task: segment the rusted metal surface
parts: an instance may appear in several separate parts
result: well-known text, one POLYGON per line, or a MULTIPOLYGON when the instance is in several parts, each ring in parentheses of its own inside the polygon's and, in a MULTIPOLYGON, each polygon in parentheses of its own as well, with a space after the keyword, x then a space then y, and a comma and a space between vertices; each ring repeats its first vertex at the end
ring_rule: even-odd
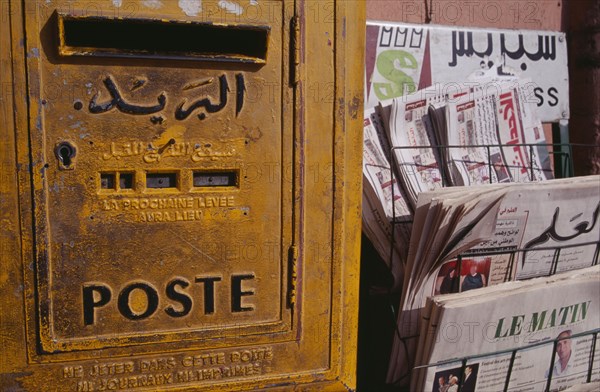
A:
POLYGON ((362 94, 364 4, 360 2, 222 1, 111 1, 85 2, 57 1, 11 1, 3 3, 0 58, 2 66, 1 168, 1 331, 0 388, 32 391, 309 389, 348 390, 355 386, 361 167, 360 102, 362 94))

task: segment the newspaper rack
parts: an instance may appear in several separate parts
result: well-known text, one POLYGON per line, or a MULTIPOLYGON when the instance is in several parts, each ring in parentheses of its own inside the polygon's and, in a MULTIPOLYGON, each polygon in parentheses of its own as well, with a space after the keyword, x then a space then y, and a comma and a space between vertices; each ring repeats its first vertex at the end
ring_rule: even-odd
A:
MULTIPOLYGON (((507 372, 504 391, 508 391, 512 369, 517 352, 522 351, 546 344, 554 343, 554 348, 553 353, 548 361, 550 370, 554 366, 556 346, 557 342, 564 339, 555 338, 554 340, 544 341, 510 350, 503 350, 469 356, 414 367, 413 370, 432 367, 441 366, 453 363, 461 362, 461 366, 459 380, 463 377, 464 370, 469 360, 503 354, 512 353, 507 372)), ((538 250, 553 250, 554 252, 552 265, 548 276, 553 275, 557 272, 559 256, 562 249, 573 248, 595 245, 595 252, 589 267, 600 264, 600 239, 596 241, 560 246, 535 248, 538 250)), ((510 249, 512 250, 492 251, 467 251, 457 256, 457 270, 461 270, 461 264, 463 257, 481 257, 505 254, 510 254, 509 269, 510 269, 518 253, 528 252, 528 249, 510 249)), ((588 374, 586 383, 591 382, 591 378, 594 361, 596 346, 596 341, 600 332, 600 327, 593 330, 571 335, 570 338, 575 338, 589 335, 593 335, 588 374)), ((552 373, 551 371, 544 391, 548 391, 552 380, 552 373)), ((417 338, 419 336, 408 336, 400 339, 404 345, 406 340, 417 338)), ((394 384, 407 376, 407 374, 395 381, 394 384)), ((459 383, 457 392, 461 392, 459 383)), ((504 282, 508 281, 508 277, 506 277, 504 282)), ((458 291, 458 287, 452 289, 458 291)), ((396 324, 396 332, 399 328, 396 324)), ((458 280, 454 283, 458 285, 458 280)))
MULTIPOLYGON (((413 163, 411 164, 398 162, 395 152, 395 150, 428 149, 432 149, 440 156, 444 156, 441 151, 459 148, 478 148, 486 150, 487 158, 485 162, 471 162, 487 166, 489 175, 489 183, 493 183, 493 179, 492 172, 498 165, 492 162, 492 156, 491 149, 496 148, 501 149, 505 148, 522 147, 527 148, 529 153, 529 159, 528 166, 506 165, 500 165, 508 170, 526 168, 532 177, 535 170, 534 163, 534 157, 533 150, 542 147, 548 148, 552 146, 552 151, 548 150, 549 155, 553 156, 554 162, 554 173, 557 178, 562 178, 571 177, 573 172, 573 153, 574 149, 596 149, 600 150, 600 146, 587 144, 567 143, 526 143, 522 144, 514 144, 462 145, 442 145, 394 146, 390 147, 390 154, 393 163, 390 169, 392 182, 396 176, 393 167, 400 166, 407 166, 428 168, 430 166, 413 163)), ((449 181, 444 170, 440 170, 442 187, 450 186, 449 181)), ((403 221, 399 223, 409 223, 411 222, 403 221)), ((396 221, 395 216, 395 208, 394 211, 394 221, 396 221)), ((451 163, 449 159, 446 164, 451 163)), ((394 192, 393 186, 391 191, 394 192)))
MULTIPOLYGON (((484 148, 487 152, 486 164, 490 174, 490 183, 492 183, 492 177, 491 173, 494 168, 491 158, 491 149, 496 148, 523 147, 529 149, 529 165, 527 169, 532 177, 534 168, 533 159, 533 150, 540 147, 553 148, 547 152, 554 158, 554 175, 558 178, 564 178, 573 176, 573 154, 574 148, 583 149, 600 149, 600 146, 586 144, 566 143, 555 143, 533 144, 529 143, 514 145, 483 145, 471 146, 459 145, 397 146, 390 146, 391 167, 389 167, 391 180, 393 184, 397 176, 394 168, 400 165, 394 151, 402 149, 432 149, 440 156, 445 156, 441 152, 448 149, 471 147, 484 148)), ((515 359, 518 352, 542 345, 553 344, 554 348, 548 361, 549 369, 553 369, 556 353, 556 346, 559 341, 567 338, 558 338, 536 343, 514 349, 478 354, 415 367, 411 370, 427 368, 461 362, 459 381, 463 377, 465 369, 469 360, 503 354, 511 354, 504 385, 504 392, 508 389, 515 359)), ((561 249, 594 245, 597 245, 590 266, 598 265, 600 261, 600 238, 599 240, 572 245, 537 248, 535 250, 554 250, 553 260, 549 275, 553 275, 557 272, 561 249)), ((467 251, 457 256, 457 265, 460 270, 463 257, 468 256, 483 257, 504 254, 510 254, 510 266, 514 261, 517 254, 529 251, 525 249, 512 249, 497 251, 467 251)), ((591 382, 592 372, 596 348, 596 341, 600 332, 600 327, 593 330, 571 335, 571 338, 592 335, 593 338, 586 382, 591 382)), ((412 223, 412 220, 398 219, 394 204, 391 230, 390 268, 393 261, 394 237, 395 226, 412 223)), ((442 186, 449 186, 448 179, 443 170, 440 170, 442 186)), ((552 382, 552 372, 550 372, 544 391, 548 391, 552 382)), ((503 165, 508 169, 523 168, 518 166, 503 165)), ((408 336, 401 339, 405 344, 405 340, 414 338, 417 336, 408 336)), ((392 385, 409 375, 407 374, 394 381, 392 385)), ((394 187, 392 186, 392 200, 394 200, 394 187)), ((460 392, 461 386, 459 382, 457 392, 460 392)), ((398 334, 398 324, 395 328, 398 334)), ((411 166, 418 167, 416 163, 411 166)))

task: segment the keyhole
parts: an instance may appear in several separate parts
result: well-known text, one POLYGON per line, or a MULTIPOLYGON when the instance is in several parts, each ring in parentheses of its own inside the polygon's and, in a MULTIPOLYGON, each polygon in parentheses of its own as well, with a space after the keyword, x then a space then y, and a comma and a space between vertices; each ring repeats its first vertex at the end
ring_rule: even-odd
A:
POLYGON ((58 158, 65 167, 69 167, 72 163, 72 159, 75 155, 75 147, 68 142, 64 142, 57 146, 56 153, 58 158))

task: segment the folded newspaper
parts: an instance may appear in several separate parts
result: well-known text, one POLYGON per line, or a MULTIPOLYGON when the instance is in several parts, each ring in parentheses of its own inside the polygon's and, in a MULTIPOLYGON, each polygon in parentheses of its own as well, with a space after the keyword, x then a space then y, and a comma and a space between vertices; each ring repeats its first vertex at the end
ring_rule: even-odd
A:
POLYGON ((432 298, 423 322, 426 327, 417 368, 413 375, 411 390, 442 392, 460 388, 460 392, 491 391, 558 391, 583 382, 600 380, 600 350, 595 350, 600 341, 600 265, 589 268, 547 277, 484 288, 478 292, 468 291, 458 294, 436 296, 432 298))
POLYGON ((408 241, 411 229, 412 213, 406 201, 406 197, 397 182, 397 176, 393 176, 389 158, 390 152, 386 142, 386 138, 381 120, 377 113, 372 109, 365 111, 363 138, 364 143, 363 150, 363 231, 370 240, 381 257, 387 264, 394 279, 393 287, 397 289, 402 281, 408 250, 408 241))
POLYGON ((553 178, 549 155, 542 127, 534 105, 530 98, 532 85, 530 80, 513 79, 499 80, 490 79, 480 80, 473 87, 465 88, 441 95, 433 88, 421 90, 409 95, 383 102, 378 108, 384 119, 389 117, 388 128, 390 143, 395 155, 395 164, 409 204, 414 207, 419 193, 433 190, 449 185, 476 185, 500 182, 516 182, 539 181, 553 178))
POLYGON ((446 109, 446 129, 448 140, 450 160, 458 169, 461 177, 451 179, 455 185, 465 185, 504 182, 515 182, 538 181, 552 178, 549 155, 547 149, 541 122, 537 116, 534 105, 528 102, 531 86, 529 80, 517 80, 483 84, 447 103, 446 109))
POLYGON ((600 245, 600 175, 573 179, 554 180, 537 183, 516 183, 446 188, 420 194, 415 212, 409 251, 403 283, 403 293, 397 322, 398 332, 395 336, 388 374, 388 382, 406 383, 415 364, 422 316, 429 296, 468 291, 505 282, 543 276, 587 267, 598 264, 600 245))
POLYGON ((421 91, 405 98, 392 100, 389 122, 389 140, 394 150, 396 167, 407 195, 409 204, 414 207, 417 196, 420 192, 441 188, 444 184, 442 173, 443 163, 436 154, 436 150, 432 148, 433 132, 432 124, 428 115, 429 107, 438 107, 445 104, 445 96, 427 96, 426 92, 421 91))

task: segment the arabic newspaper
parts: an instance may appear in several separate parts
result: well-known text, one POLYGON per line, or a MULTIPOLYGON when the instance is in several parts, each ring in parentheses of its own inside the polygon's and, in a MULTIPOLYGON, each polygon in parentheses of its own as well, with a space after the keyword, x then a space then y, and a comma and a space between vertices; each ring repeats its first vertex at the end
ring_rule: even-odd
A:
POLYGON ((524 95, 520 93, 519 88, 508 88, 504 87, 501 92, 498 98, 497 114, 498 118, 498 136, 500 142, 503 146, 502 151, 513 181, 517 182, 539 180, 546 179, 540 171, 540 165, 535 155, 535 150, 523 145, 525 143, 537 141, 543 138, 543 132, 540 132, 541 128, 537 129, 538 135, 533 137, 525 136, 534 132, 536 130, 526 127, 530 125, 530 114, 529 105, 524 101, 524 95))
POLYGON ((409 205, 414 209, 419 192, 434 190, 446 185, 475 185, 500 182, 515 182, 538 181, 552 178, 552 170, 541 124, 529 95, 531 84, 527 81, 514 78, 482 79, 473 88, 462 88, 445 95, 436 95, 435 89, 420 90, 413 94, 382 103, 378 110, 384 120, 388 118, 389 138, 394 151, 394 163, 409 205))
POLYGON ((394 339, 388 374, 388 382, 396 382, 407 378, 414 363, 418 335, 421 310, 431 289, 431 269, 441 254, 454 255, 478 244, 491 236, 494 230, 501 192, 481 192, 474 197, 464 192, 457 192, 452 188, 447 188, 432 192, 420 193, 411 239, 409 255, 403 288, 402 300, 397 322, 398 331, 394 339))
POLYGON ((528 97, 528 81, 510 79, 484 81, 467 94, 462 95, 457 99, 451 99, 446 107, 448 142, 452 162, 457 166, 460 178, 453 177, 453 183, 468 185, 501 182, 513 182, 538 181, 552 178, 550 161, 540 120, 535 114, 535 110, 531 101, 528 97))
POLYGON ((395 155, 399 174, 404 184, 409 204, 414 207, 416 203, 417 195, 421 192, 441 188, 443 185, 441 168, 437 152, 429 141, 433 139, 430 119, 427 114, 430 106, 442 106, 446 99, 442 96, 428 96, 428 92, 424 90, 418 93, 392 101, 389 126, 390 130, 390 139, 395 155))
POLYGON ((398 185, 396 178, 392 179, 391 165, 381 145, 379 138, 380 131, 378 132, 376 128, 378 124, 372 120, 376 115, 372 109, 365 112, 364 129, 364 141, 363 170, 379 197, 379 200, 383 206, 388 220, 395 217, 402 218, 411 218, 412 214, 407 204, 406 199, 398 185))
POLYGON ((412 213, 406 201, 403 190, 398 186, 397 177, 392 177, 392 168, 384 150, 381 145, 381 138, 385 136, 385 131, 381 128, 382 124, 374 110, 365 110, 363 140, 364 144, 363 153, 364 202, 363 213, 363 222, 365 226, 365 232, 382 258, 386 261, 398 283, 400 284, 408 249, 408 240, 410 233, 410 222, 412 222, 412 213), (400 223, 392 228, 393 220, 400 223), (392 235, 394 239, 394 249, 392 250, 392 235), (392 251, 392 260, 390 262, 390 251, 392 251))
MULTIPOLYGON (((431 317, 428 336, 430 351, 423 354, 423 364, 435 364, 418 372, 420 383, 418 390, 437 392, 446 385, 461 384, 461 391, 479 391, 502 390, 507 386, 507 391, 542 391, 548 386, 550 391, 562 390, 573 385, 586 382, 590 369, 592 350, 600 341, 600 337, 589 332, 600 332, 600 266, 559 275, 483 289, 479 293, 471 292, 433 298, 433 309, 438 309, 434 321, 431 317), (466 363, 462 367, 462 358, 472 357, 466 363)), ((591 377, 592 381, 600 381, 600 352, 595 351, 591 377)))
MULTIPOLYGON (((511 182, 507 166, 500 149, 496 128, 496 101, 493 95, 476 97, 471 93, 454 102, 450 102, 447 106, 447 122, 448 144, 453 147, 449 148, 451 159, 458 169, 461 183, 465 185, 475 185, 496 182, 511 182)), ((453 182, 457 183, 459 179, 453 177, 453 182)))
POLYGON ((489 269, 488 284, 494 284, 514 279, 518 280, 546 275, 590 266, 598 260, 597 243, 600 238, 600 176, 589 176, 572 179, 549 181, 531 185, 513 186, 508 188, 499 209, 494 233, 490 238, 472 249, 463 261, 463 271, 470 267, 469 260, 476 264, 481 262, 485 263, 480 268, 489 269), (476 257, 486 252, 488 256, 476 257))
POLYGON ((468 291, 513 280, 550 275, 559 272, 588 267, 598 263, 600 231, 600 175, 570 179, 521 184, 517 183, 448 188, 420 194, 413 227, 401 306, 398 317, 399 335, 395 339, 387 381, 399 379, 409 371, 414 361, 420 326, 420 318, 429 296, 468 291))

